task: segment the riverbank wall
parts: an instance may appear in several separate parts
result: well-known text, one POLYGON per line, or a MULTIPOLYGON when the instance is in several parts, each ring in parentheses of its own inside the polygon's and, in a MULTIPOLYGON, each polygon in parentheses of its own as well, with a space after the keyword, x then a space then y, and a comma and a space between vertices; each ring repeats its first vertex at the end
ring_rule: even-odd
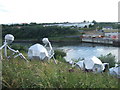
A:
MULTIPOLYGON (((63 43, 61 42, 65 43, 63 42, 68 43, 89 43, 98 44, 107 45, 111 45, 120 47, 120 41, 118 40, 107 39, 101 38, 83 38, 76 36, 78 37, 65 37, 57 39, 50 39, 50 42, 55 43, 63 43)), ((18 43, 42 43, 42 40, 16 40, 13 42, 18 43)))
POLYGON ((120 41, 111 39, 101 38, 82 38, 82 42, 87 43, 91 43, 100 44, 107 45, 120 46, 120 41))

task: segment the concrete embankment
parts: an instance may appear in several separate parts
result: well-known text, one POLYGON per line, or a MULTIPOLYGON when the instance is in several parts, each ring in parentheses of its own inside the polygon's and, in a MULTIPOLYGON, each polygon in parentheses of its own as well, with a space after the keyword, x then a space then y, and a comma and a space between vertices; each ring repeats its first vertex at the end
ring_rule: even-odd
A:
POLYGON ((111 39, 99 38, 82 38, 82 42, 91 43, 100 44, 107 45, 120 46, 120 41, 111 39))
MULTIPOLYGON (((60 43, 61 42, 76 43, 87 43, 100 44, 107 45, 120 46, 120 41, 116 40, 109 39, 99 38, 82 38, 79 36, 73 36, 69 37, 64 37, 57 39, 50 39, 50 42, 60 43)), ((16 40, 13 42, 18 43, 42 43, 42 40, 16 40)))

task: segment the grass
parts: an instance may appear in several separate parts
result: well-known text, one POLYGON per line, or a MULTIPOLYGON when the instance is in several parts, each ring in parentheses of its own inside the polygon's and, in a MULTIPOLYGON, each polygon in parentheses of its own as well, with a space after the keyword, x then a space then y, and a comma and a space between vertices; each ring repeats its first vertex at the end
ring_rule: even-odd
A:
POLYGON ((3 60, 2 63, 2 84, 3 88, 118 88, 118 79, 108 75, 107 73, 97 74, 96 74, 89 72, 84 72, 81 70, 77 68, 71 68, 71 65, 67 64, 68 63, 58 61, 58 64, 54 64, 53 60, 45 62, 35 60, 28 62, 28 63, 23 60, 19 59, 3 60))
POLYGON ((116 60, 115 56, 110 53, 106 55, 100 55, 102 56, 98 57, 103 63, 109 63, 109 66, 110 68, 115 66, 116 60))
POLYGON ((80 37, 50 37, 50 39, 49 37, 50 41, 55 41, 62 42, 60 41, 69 42, 80 42, 81 41, 80 37))

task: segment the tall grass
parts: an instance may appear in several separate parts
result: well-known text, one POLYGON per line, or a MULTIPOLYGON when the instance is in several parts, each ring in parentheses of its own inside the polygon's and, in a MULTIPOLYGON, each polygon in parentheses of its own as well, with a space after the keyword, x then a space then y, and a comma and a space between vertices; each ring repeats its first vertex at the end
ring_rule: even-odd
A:
POLYGON ((10 60, 3 60, 2 63, 3 67, 2 68, 2 84, 3 88, 118 88, 118 79, 114 78, 110 76, 106 73, 99 74, 95 74, 90 72, 84 72, 81 70, 77 68, 70 68, 72 67, 68 64, 63 62, 58 61, 58 64, 53 64, 55 63, 51 60, 52 61, 43 62, 35 60, 33 60, 29 62, 28 63, 23 60, 19 59, 12 59, 10 60))
POLYGON ((110 53, 106 55, 100 55, 102 56, 98 57, 103 63, 109 63, 109 66, 110 68, 115 66, 116 60, 115 56, 110 53))

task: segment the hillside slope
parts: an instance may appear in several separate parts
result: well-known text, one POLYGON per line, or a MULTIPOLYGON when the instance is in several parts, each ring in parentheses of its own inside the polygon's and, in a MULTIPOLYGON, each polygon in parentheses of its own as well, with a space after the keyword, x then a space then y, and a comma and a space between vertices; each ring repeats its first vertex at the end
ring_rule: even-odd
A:
POLYGON ((91 72, 88 73, 88 72, 81 71, 80 69, 76 68, 71 68, 71 65, 67 64, 68 63, 60 62, 59 60, 58 64, 54 64, 54 63, 52 60, 47 62, 43 62, 35 60, 28 63, 23 60, 19 59, 13 59, 9 61, 7 60, 3 60, 2 63, 2 84, 3 88, 118 88, 118 79, 114 78, 115 77, 110 76, 106 73, 100 74, 95 74, 91 72))

